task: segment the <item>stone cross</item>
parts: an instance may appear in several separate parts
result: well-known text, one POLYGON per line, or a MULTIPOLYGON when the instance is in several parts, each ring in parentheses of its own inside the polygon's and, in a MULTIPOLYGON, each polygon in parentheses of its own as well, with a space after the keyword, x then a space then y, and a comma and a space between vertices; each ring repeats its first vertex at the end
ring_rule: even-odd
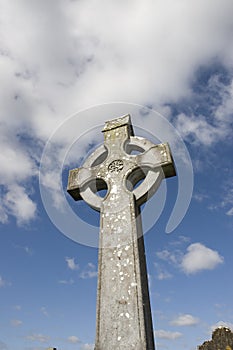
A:
POLYGON ((95 350, 151 350, 155 349, 148 286, 147 273, 144 246, 140 217, 140 206, 156 191, 164 177, 170 177, 175 175, 174 165, 168 144, 155 145, 151 142, 143 138, 134 136, 130 116, 126 116, 106 122, 103 130, 104 136, 104 143, 93 152, 84 163, 82 167, 69 171, 68 192, 76 200, 84 199, 93 208, 100 211, 100 226, 97 307, 96 334, 95 350), (108 189, 105 197, 98 196, 97 192, 103 188, 108 189), (140 184, 136 187, 137 182, 144 179, 140 184))

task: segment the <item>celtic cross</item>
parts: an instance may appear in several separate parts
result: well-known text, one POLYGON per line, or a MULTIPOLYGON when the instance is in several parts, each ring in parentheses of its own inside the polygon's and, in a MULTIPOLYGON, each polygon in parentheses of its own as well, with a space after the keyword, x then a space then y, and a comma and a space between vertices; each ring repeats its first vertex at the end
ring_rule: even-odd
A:
POLYGON ((104 143, 93 152, 84 163, 82 167, 69 171, 68 192, 76 200, 84 199, 92 208, 100 211, 100 226, 97 307, 96 334, 95 350, 154 350, 154 340, 148 286, 146 263, 143 238, 140 217, 140 205, 146 201, 158 188, 163 178, 175 176, 175 170, 168 144, 162 144, 156 145, 146 139, 134 136, 130 116, 126 116, 106 122, 104 129, 104 143), (97 192, 102 189, 108 189, 105 197, 99 196, 97 192))

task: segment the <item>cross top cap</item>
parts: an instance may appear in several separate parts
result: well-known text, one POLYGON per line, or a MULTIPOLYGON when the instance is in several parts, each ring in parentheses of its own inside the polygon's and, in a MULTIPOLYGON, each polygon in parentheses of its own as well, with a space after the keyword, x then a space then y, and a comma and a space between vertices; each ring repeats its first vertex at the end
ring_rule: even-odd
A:
POLYGON ((132 127, 131 118, 129 114, 128 114, 121 117, 107 121, 106 120, 105 125, 102 131, 103 132, 109 131, 123 126, 126 125, 128 125, 131 129, 132 131, 132 127))

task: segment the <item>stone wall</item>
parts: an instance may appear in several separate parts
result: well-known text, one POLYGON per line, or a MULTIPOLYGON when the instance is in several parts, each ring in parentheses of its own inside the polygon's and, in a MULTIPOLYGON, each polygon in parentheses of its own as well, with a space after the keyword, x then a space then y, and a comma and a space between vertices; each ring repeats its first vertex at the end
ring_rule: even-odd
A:
POLYGON ((212 340, 208 341, 205 341, 202 345, 198 347, 198 350, 233 350, 233 332, 228 328, 224 327, 220 327, 216 329, 215 329, 212 334, 212 340))

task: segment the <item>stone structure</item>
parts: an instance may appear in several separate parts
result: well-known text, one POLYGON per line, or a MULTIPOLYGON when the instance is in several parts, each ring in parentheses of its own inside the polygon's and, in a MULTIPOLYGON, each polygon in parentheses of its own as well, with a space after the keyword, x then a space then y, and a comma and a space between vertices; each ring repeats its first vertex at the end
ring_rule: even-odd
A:
POLYGON ((164 177, 170 177, 175 175, 175 170, 168 144, 155 145, 146 139, 134 136, 129 115, 106 122, 104 129, 104 144, 95 150, 84 163, 82 167, 69 171, 68 191, 75 200, 83 199, 93 208, 101 212, 100 223, 98 282, 96 334, 95 350, 154 350, 154 342, 152 322, 148 288, 147 273, 143 238, 140 217, 140 206, 156 191, 164 177), (103 198, 98 196, 96 191, 107 188, 107 195, 103 198), (145 180, 135 188, 135 184, 142 179, 145 180))
POLYGON ((213 331, 212 336, 212 340, 208 341, 205 341, 202 345, 198 347, 198 350, 233 350, 233 333, 229 328, 225 327, 219 327, 213 331))

